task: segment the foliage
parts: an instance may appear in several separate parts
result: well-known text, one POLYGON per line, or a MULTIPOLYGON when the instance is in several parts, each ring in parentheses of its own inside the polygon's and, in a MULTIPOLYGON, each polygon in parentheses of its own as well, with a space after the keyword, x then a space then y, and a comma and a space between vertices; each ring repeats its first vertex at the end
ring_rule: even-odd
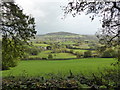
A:
POLYGON ((16 61, 20 58, 17 56, 21 56, 21 54, 22 54, 20 50, 21 46, 17 43, 16 42, 9 39, 4 38, 6 39, 2 38, 3 42, 2 40, 2 69, 4 70, 5 69, 9 69, 9 67, 13 67, 17 65, 17 62, 16 61))
POLYGON ((73 53, 73 50, 71 48, 70 53, 74 54, 73 53))
POLYGON ((75 53, 77 57, 78 58, 82 58, 83 57, 83 53, 77 51, 76 53, 75 51, 75 53))
POLYGON ((112 69, 108 69, 104 71, 106 72, 101 72, 101 75, 95 75, 95 73, 92 73, 91 77, 89 74, 88 76, 81 74, 74 75, 72 71, 70 69, 69 75, 64 76, 64 77, 59 74, 52 74, 50 73, 48 74, 49 78, 41 77, 43 76, 35 77, 29 77, 29 78, 25 76, 26 75, 16 78, 12 76, 5 78, 4 77, 2 83, 3 81, 2 88, 3 90, 10 89, 36 89, 47 90, 45 89, 52 90, 61 90, 65 89, 74 90, 78 90, 83 88, 84 89, 86 88, 94 90, 103 89, 115 89, 119 90, 120 86, 119 80, 120 80, 119 74, 117 73, 116 72, 117 69, 116 68, 112 69), (85 87, 86 86, 88 87, 85 87))
POLYGON ((92 54, 90 50, 85 52, 84 53, 84 57, 87 58, 92 56, 92 54))
POLYGON ((52 59, 53 58, 52 54, 49 54, 48 57, 48 59, 52 59))
POLYGON ((40 53, 41 51, 42 50, 36 47, 32 46, 33 47, 27 48, 25 52, 29 54, 30 55, 38 55, 39 51, 40 53))
POLYGON ((117 53, 119 53, 113 49, 106 49, 106 50, 102 52, 101 57, 106 58, 113 58, 117 57, 117 53))
POLYGON ((1 24, 2 36, 2 53, 3 59, 2 64, 3 68, 1 69, 9 69, 7 68, 12 67, 16 65, 15 62, 22 56, 24 51, 23 47, 22 47, 25 42, 26 44, 28 40, 36 34, 35 27, 34 18, 30 17, 32 16, 28 16, 24 14, 23 15, 23 10, 17 5, 13 2, 2 2, 1 5, 2 16, 1 18, 2 26, 1 24))
POLYGON ((40 77, 36 78, 26 78, 22 79, 24 78, 14 79, 12 77, 12 80, 8 79, 3 79, 2 90, 11 89, 33 89, 37 90, 35 89, 46 90, 56 90, 71 89, 76 89, 81 86, 79 86, 77 81, 73 79, 74 80, 70 79, 64 79, 60 78, 59 80, 59 78, 57 79, 53 77, 49 78, 51 79, 46 79, 43 77, 40 77))

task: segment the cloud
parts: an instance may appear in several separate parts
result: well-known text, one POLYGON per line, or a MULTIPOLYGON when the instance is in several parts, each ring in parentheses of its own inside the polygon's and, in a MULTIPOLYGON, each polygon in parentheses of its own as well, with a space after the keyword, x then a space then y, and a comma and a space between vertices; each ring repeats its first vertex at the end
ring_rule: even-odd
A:
POLYGON ((82 34, 94 34, 97 30, 100 25, 99 20, 100 19, 95 19, 92 23, 91 21, 89 17, 90 16, 82 15, 78 15, 74 18, 73 19, 72 15, 68 15, 64 20, 60 18, 63 17, 63 12, 61 7, 60 9, 60 6, 64 6, 67 5, 67 1, 69 0, 23 0, 25 1, 21 0, 16 0, 16 4, 17 3, 23 8, 25 13, 30 14, 35 17, 36 26, 37 34, 42 34, 50 32, 65 31, 77 33, 82 34))
POLYGON ((34 17, 38 18, 42 18, 40 17, 45 18, 45 16, 46 16, 44 11, 40 10, 36 10, 38 9, 32 11, 34 17))

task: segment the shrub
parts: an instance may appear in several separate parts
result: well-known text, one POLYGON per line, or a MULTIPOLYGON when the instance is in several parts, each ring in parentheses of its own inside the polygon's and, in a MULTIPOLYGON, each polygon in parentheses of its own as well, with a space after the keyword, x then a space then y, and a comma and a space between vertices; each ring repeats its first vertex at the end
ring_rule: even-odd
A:
POLYGON ((48 57, 48 59, 53 59, 53 58, 52 54, 49 54, 48 57))
POLYGON ((92 54, 90 50, 85 52, 84 53, 84 57, 87 58, 92 56, 92 54))
POLYGON ((73 54, 75 52, 72 50, 70 50, 70 53, 73 54))
POLYGON ((113 58, 117 56, 117 52, 114 52, 116 51, 112 49, 108 49, 104 51, 103 52, 101 55, 101 57, 106 58, 113 58))
POLYGON ((27 46, 25 48, 25 54, 28 55, 26 54, 33 55, 37 55, 40 51, 41 53, 41 49, 38 48, 33 46, 32 47, 28 46, 27 46))
POLYGON ((119 90, 120 84, 120 77, 118 72, 118 68, 114 68, 116 69, 107 69, 99 75, 97 75, 93 73, 92 75, 88 76, 82 75, 84 74, 74 75, 71 71, 70 69, 69 75, 65 76, 64 77, 59 74, 56 75, 56 74, 49 73, 48 76, 50 78, 38 77, 29 77, 28 79, 26 71, 23 72, 23 76, 19 77, 16 78, 12 76, 8 77, 4 77, 2 81, 2 90, 15 90, 13 89, 20 90, 25 90, 23 89, 28 90, 81 90, 85 88, 87 88, 91 90, 102 90, 104 88, 106 90, 119 90))
POLYGON ((76 52, 73 54, 75 54, 77 58, 82 58, 83 56, 84 55, 80 52, 76 52))
POLYGON ((43 57, 42 56, 42 60, 47 60, 47 58, 43 57))

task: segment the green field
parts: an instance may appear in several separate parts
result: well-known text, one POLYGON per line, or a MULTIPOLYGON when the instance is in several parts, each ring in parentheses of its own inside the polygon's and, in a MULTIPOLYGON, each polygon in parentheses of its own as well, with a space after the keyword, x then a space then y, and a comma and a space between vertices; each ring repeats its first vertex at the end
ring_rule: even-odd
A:
POLYGON ((43 51, 41 52, 37 55, 32 55, 28 57, 33 58, 37 58, 35 57, 39 58, 43 58, 41 57, 45 58, 49 57, 48 56, 51 52, 51 50, 46 50, 48 51, 43 51))
POLYGON ((46 47, 51 45, 45 44, 34 44, 32 45, 37 46, 46 47))
POLYGON ((46 74, 51 73, 55 74, 60 73, 66 75, 70 70, 75 74, 79 74, 81 72, 84 74, 91 74, 92 72, 96 73, 103 70, 103 69, 109 67, 107 68, 112 68, 111 63, 115 62, 115 59, 109 58, 88 58, 84 59, 80 59, 66 60, 55 60, 57 61, 51 60, 52 61, 48 60, 36 60, 20 61, 18 65, 19 66, 17 66, 13 68, 11 68, 11 70, 2 71, 3 77, 6 76, 12 75, 17 76, 24 75, 25 73, 29 75, 27 76, 37 76, 42 75, 44 76, 46 74))
POLYGON ((48 55, 51 54, 52 54, 54 60, 55 59, 59 59, 72 58, 76 58, 76 56, 72 54, 68 53, 50 53, 53 51, 49 50, 44 51, 41 52, 37 55, 32 55, 28 57, 33 58, 48 58, 48 55))
POLYGON ((69 58, 76 58, 76 56, 72 54, 68 53, 56 53, 51 55, 53 55, 53 58, 57 59, 61 59, 60 58, 62 59, 69 58))
POLYGON ((83 53, 89 50, 85 50, 77 49, 70 49, 68 50, 73 50, 73 52, 79 52, 83 53))

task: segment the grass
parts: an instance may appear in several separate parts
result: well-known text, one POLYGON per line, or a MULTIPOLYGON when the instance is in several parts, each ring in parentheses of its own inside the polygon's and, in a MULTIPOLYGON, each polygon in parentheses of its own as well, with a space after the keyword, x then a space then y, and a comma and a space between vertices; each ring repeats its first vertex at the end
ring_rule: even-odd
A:
POLYGON ((51 45, 45 44, 34 44, 32 45, 37 46, 46 47, 51 45))
POLYGON ((76 43, 72 41, 64 41, 66 42, 61 42, 61 44, 67 45, 71 45, 76 43))
POLYGON ((68 50, 73 50, 75 52, 79 52, 83 53, 89 50, 85 50, 77 49, 70 49, 68 50))
POLYGON ((32 55, 28 57, 34 58, 38 57, 36 58, 48 58, 48 55, 51 54, 53 55, 53 59, 58 59, 71 58, 76 58, 76 56, 72 54, 68 53, 50 53, 53 51, 49 50, 46 51, 43 51, 37 55, 32 55))
POLYGON ((90 47, 86 44, 82 44, 84 45, 77 46, 73 46, 74 48, 78 48, 89 49, 90 47))
POLYGON ((51 55, 53 55, 53 58, 57 59, 64 58, 62 59, 67 58, 76 58, 76 56, 72 54, 68 53, 56 53, 51 55))
POLYGON ((111 58, 85 58, 87 59, 83 58, 85 59, 81 59, 65 60, 55 60, 57 61, 51 60, 53 61, 47 60, 38 60, 24 61, 20 61, 18 65, 19 66, 17 66, 13 68, 11 68, 11 70, 2 71, 3 77, 8 76, 12 74, 12 75, 17 76, 24 75, 26 72, 28 75, 29 76, 37 76, 41 75, 45 76, 46 74, 51 73, 57 74, 59 72, 65 75, 67 75, 70 70, 75 74, 79 74, 81 72, 86 75, 87 75, 93 72, 95 73, 99 72, 100 69, 101 72, 104 68, 112 68, 111 63, 115 62, 115 60, 111 58), (99 69, 98 71, 98 67, 99 69))
POLYGON ((47 58, 50 53, 53 51, 50 50, 46 50, 48 51, 43 51, 41 52, 37 55, 32 55, 28 57, 34 58, 38 57, 39 58, 47 58))

